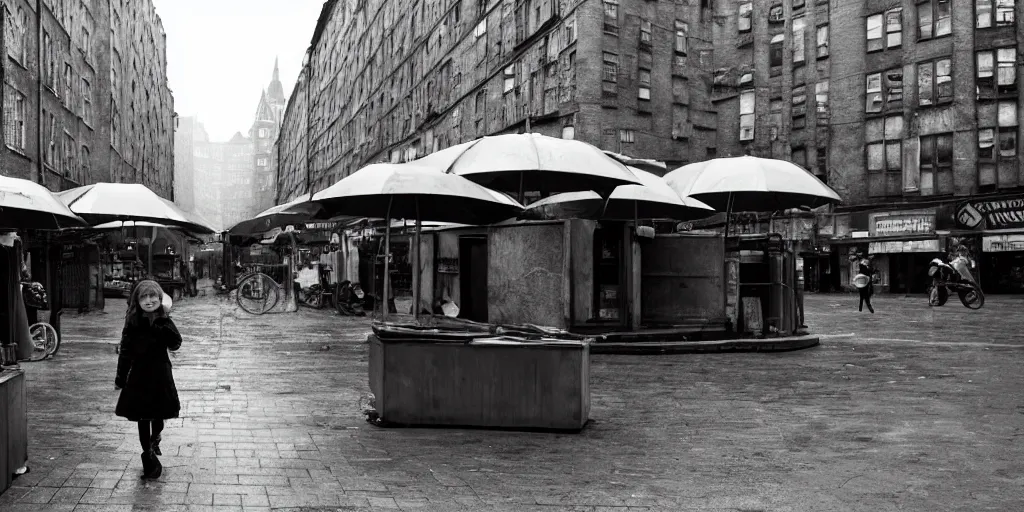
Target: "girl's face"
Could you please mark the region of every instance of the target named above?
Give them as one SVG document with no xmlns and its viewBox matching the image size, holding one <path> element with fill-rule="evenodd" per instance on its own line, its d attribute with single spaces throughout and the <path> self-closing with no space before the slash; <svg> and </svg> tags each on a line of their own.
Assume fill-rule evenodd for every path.
<svg viewBox="0 0 1024 512">
<path fill-rule="evenodd" d="M 161 297 L 154 293 L 150 292 L 139 296 L 139 305 L 142 310 L 147 313 L 154 313 L 161 305 Z"/>
</svg>

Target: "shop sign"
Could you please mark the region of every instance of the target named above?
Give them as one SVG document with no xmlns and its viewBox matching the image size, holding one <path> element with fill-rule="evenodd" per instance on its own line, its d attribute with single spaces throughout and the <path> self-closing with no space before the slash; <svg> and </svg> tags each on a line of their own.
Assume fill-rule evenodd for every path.
<svg viewBox="0 0 1024 512">
<path fill-rule="evenodd" d="M 1003 252 L 1024 251 L 1024 235 L 998 235 L 994 236 L 986 236 L 982 238 L 982 248 L 984 252 Z"/>
<path fill-rule="evenodd" d="M 437 258 L 437 273 L 448 274 L 459 274 L 459 258 Z"/>
<path fill-rule="evenodd" d="M 873 242 L 869 244 L 869 254 L 915 253 L 935 253 L 940 252 L 939 242 L 936 238 L 931 240 L 896 241 Z"/>
<path fill-rule="evenodd" d="M 262 245 L 258 244 L 252 244 L 250 247 L 250 255 L 253 256 L 258 256 L 262 254 L 263 253 L 263 249 Z"/>
<path fill-rule="evenodd" d="M 956 213 L 956 220 L 958 227 L 970 229 L 999 229 L 1020 228 L 1024 227 L 1024 198 L 1017 199 L 974 201 L 963 202 L 958 205 Z"/>
<path fill-rule="evenodd" d="M 930 213 L 891 213 L 873 214 L 870 219 L 869 226 L 870 236 L 896 236 L 934 234 L 936 217 L 935 213 Z"/>
</svg>

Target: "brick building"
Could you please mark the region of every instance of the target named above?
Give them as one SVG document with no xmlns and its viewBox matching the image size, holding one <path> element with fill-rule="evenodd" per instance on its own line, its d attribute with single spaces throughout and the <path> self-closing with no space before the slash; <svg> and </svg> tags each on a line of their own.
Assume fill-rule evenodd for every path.
<svg viewBox="0 0 1024 512">
<path fill-rule="evenodd" d="M 45 0 L 41 2 L 3 0 L 5 60 L 3 105 L 4 147 L 0 152 L 0 163 L 4 174 L 34 180 L 56 191 L 102 181 L 143 183 L 164 197 L 173 198 L 173 98 L 167 85 L 165 34 L 151 0 L 124 2 L 117 0 Z"/>
<path fill-rule="evenodd" d="M 1024 289 L 1024 172 L 1016 146 L 1021 134 L 1020 40 L 1024 40 L 1023 2 L 1012 0 L 978 0 L 964 3 L 950 0 L 726 0 L 716 3 L 714 102 L 719 115 L 718 150 L 723 155 L 753 154 L 791 160 L 812 170 L 844 196 L 845 204 L 817 221 L 818 241 L 811 244 L 809 279 L 825 279 L 821 269 L 828 269 L 834 285 L 846 285 L 851 272 L 845 256 L 859 251 L 877 253 L 882 285 L 896 291 L 922 292 L 929 282 L 925 272 L 928 260 L 961 243 L 970 247 L 978 260 L 983 288 L 995 291 Z"/>
<path fill-rule="evenodd" d="M 315 30 L 303 70 L 286 113 L 277 147 L 280 164 L 278 202 L 327 186 L 370 162 L 405 161 L 483 135 L 529 131 L 582 140 L 609 149 L 680 164 L 716 155 L 715 134 L 718 122 L 707 86 L 712 73 L 712 2 L 620 2 L 616 0 L 539 0 L 516 2 L 493 0 L 378 0 L 343 2 L 326 1 Z"/>
</svg>

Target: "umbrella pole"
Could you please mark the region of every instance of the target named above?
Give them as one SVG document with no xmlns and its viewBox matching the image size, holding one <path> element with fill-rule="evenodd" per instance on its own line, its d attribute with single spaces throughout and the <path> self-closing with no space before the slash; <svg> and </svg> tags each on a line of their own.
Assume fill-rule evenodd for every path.
<svg viewBox="0 0 1024 512">
<path fill-rule="evenodd" d="M 391 211 L 393 203 L 393 196 L 390 196 L 385 221 L 385 254 L 383 284 L 383 289 L 382 294 L 383 298 L 382 311 L 382 321 L 386 323 L 389 307 L 390 268 L 389 264 L 390 254 L 390 225 Z"/>
<path fill-rule="evenodd" d="M 153 246 L 155 242 L 157 235 L 157 228 L 154 226 L 152 229 L 150 242 L 148 245 L 148 249 L 147 279 L 153 279 Z"/>
<path fill-rule="evenodd" d="M 416 221 L 414 243 L 415 245 L 413 255 L 414 259 L 413 272 L 413 311 L 414 319 L 418 324 L 420 310 L 421 284 L 421 259 L 420 248 L 421 226 L 421 218 L 419 208 L 418 196 L 415 198 L 415 205 Z"/>
</svg>

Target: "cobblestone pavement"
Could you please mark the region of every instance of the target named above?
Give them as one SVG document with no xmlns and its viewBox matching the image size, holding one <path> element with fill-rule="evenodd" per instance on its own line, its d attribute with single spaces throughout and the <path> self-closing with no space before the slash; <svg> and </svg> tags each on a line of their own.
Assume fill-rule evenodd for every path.
<svg viewBox="0 0 1024 512">
<path fill-rule="evenodd" d="M 995 297 L 978 313 L 954 304 L 932 310 L 923 298 L 877 297 L 877 314 L 857 313 L 855 295 L 813 295 L 806 297 L 808 325 L 823 336 L 821 347 L 787 353 L 635 356 L 605 355 L 592 357 L 592 422 L 580 435 L 451 429 L 380 429 L 364 422 L 359 403 L 367 387 L 367 322 L 318 311 L 250 317 L 216 298 L 181 301 L 174 313 L 186 340 L 173 362 L 184 409 L 181 418 L 168 423 L 163 444 L 165 472 L 159 482 L 143 482 L 134 425 L 114 416 L 113 376 L 123 304 L 112 300 L 108 312 L 65 317 L 65 344 L 56 360 L 23 364 L 29 379 L 30 472 L 0 497 L 0 511 L 254 510 L 598 511 L 651 510 L 814 511 L 869 510 L 1024 510 L 1024 411 L 1020 391 L 1024 385 L 1024 297 Z"/>
</svg>

